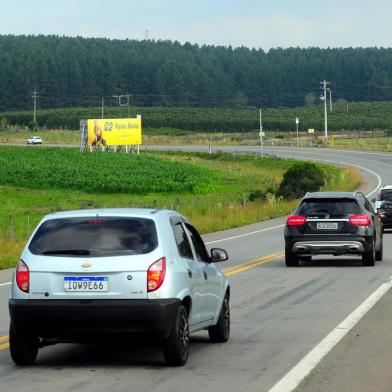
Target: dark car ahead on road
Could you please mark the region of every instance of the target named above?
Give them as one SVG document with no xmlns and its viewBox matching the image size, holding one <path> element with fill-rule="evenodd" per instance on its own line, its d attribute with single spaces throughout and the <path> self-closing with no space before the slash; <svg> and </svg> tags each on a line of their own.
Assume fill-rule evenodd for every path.
<svg viewBox="0 0 392 392">
<path fill-rule="evenodd" d="M 375 203 L 375 210 L 380 214 L 383 224 L 383 229 L 387 229 L 392 228 L 392 185 L 384 185 L 380 190 L 376 199 L 371 200 Z"/>
<path fill-rule="evenodd" d="M 319 255 L 328 254 L 336 256 L 347 255 L 361 255 L 363 266 L 374 266 L 376 261 L 381 261 L 383 256 L 383 239 L 381 218 L 379 214 L 375 213 L 369 200 L 360 192 L 317 192 L 315 193 L 307 193 L 296 210 L 288 217 L 285 229 L 285 255 L 286 265 L 290 267 L 298 266 L 300 261 L 310 261 L 313 255 Z"/>
</svg>

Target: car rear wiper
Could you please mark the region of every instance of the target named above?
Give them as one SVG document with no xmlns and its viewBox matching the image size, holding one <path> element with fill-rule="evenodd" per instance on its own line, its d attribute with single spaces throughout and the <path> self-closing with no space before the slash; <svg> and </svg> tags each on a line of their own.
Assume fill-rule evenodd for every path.
<svg viewBox="0 0 392 392">
<path fill-rule="evenodd" d="M 89 255 L 90 253 L 90 251 L 89 250 L 79 249 L 57 249 L 59 250 L 55 250 L 45 251 L 42 253 L 45 255 L 53 255 L 60 254 L 79 255 Z"/>
</svg>

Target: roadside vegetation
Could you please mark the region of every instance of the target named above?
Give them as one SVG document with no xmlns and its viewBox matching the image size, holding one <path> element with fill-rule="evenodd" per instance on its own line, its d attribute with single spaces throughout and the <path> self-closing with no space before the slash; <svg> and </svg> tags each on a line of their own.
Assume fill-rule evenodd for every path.
<svg viewBox="0 0 392 392">
<path fill-rule="evenodd" d="M 298 161 L 252 155 L 246 155 L 164 152 L 137 155 L 110 152 L 97 154 L 83 153 L 67 149 L 15 148 L 0 147 L 0 197 L 2 201 L 0 208 L 0 269 L 14 266 L 27 239 L 38 222 L 44 215 L 53 211 L 75 209 L 117 207 L 145 207 L 177 209 L 191 220 L 203 233 L 216 231 L 247 224 L 288 214 L 298 202 L 276 195 L 284 173 Z M 354 168 L 344 168 L 328 165 L 316 164 L 322 172 L 325 184 L 321 189 L 340 190 L 355 190 L 360 182 L 360 173 Z M 128 180 L 133 184 L 149 182 L 157 187 L 155 191 L 137 187 L 127 188 Z M 170 181 L 157 174 L 157 164 L 162 167 Z M 198 181 L 198 187 L 192 187 L 192 182 L 187 179 L 188 174 Z M 119 187 L 119 177 L 124 181 L 124 188 Z"/>
</svg>

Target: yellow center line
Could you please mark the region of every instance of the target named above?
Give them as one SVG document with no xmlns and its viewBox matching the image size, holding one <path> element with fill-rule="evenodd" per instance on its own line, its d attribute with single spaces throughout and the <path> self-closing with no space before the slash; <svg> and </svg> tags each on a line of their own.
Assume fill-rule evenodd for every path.
<svg viewBox="0 0 392 392">
<path fill-rule="evenodd" d="M 244 263 L 236 267 L 226 270 L 222 271 L 224 272 L 226 276 L 231 276 L 255 267 L 258 266 L 277 260 L 283 257 L 284 253 L 283 252 L 279 252 L 274 254 L 257 259 L 250 262 Z"/>
<path fill-rule="evenodd" d="M 0 336 L 0 342 L 4 342 L 9 340 L 9 336 L 7 335 L 5 336 Z"/>
<path fill-rule="evenodd" d="M 0 350 L 5 350 L 9 348 L 9 343 L 7 342 L 8 343 L 0 344 Z"/>
<path fill-rule="evenodd" d="M 241 268 L 245 266 L 253 264 L 260 261 L 268 260 L 281 254 L 281 252 L 277 253 L 274 253 L 257 259 L 242 263 L 238 265 L 228 268 L 222 270 L 223 272 L 228 273 L 239 268 Z"/>
</svg>

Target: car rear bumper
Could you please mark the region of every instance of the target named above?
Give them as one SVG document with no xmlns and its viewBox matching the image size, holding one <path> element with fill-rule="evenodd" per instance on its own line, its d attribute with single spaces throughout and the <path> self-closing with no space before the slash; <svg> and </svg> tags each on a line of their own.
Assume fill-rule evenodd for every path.
<svg viewBox="0 0 392 392">
<path fill-rule="evenodd" d="M 315 241 L 313 242 L 297 242 L 293 245 L 292 250 L 294 253 L 303 254 L 359 254 L 364 252 L 364 246 L 360 242 L 354 241 Z"/>
<path fill-rule="evenodd" d="M 148 300 L 25 300 L 9 299 L 9 308 L 11 320 L 17 333 L 23 335 L 36 336 L 48 339 L 52 338 L 61 341 L 86 341 L 100 339 L 105 336 L 112 338 L 127 338 L 137 335 L 154 335 L 160 338 L 167 338 L 170 332 L 175 315 L 181 302 L 178 298 L 172 299 Z"/>
<path fill-rule="evenodd" d="M 335 236 L 337 235 L 327 238 L 320 236 L 300 236 L 286 237 L 286 247 L 295 253 L 300 254 L 312 255 L 323 254 L 344 255 L 357 254 L 361 254 L 370 249 L 373 243 L 373 236 Z"/>
</svg>

